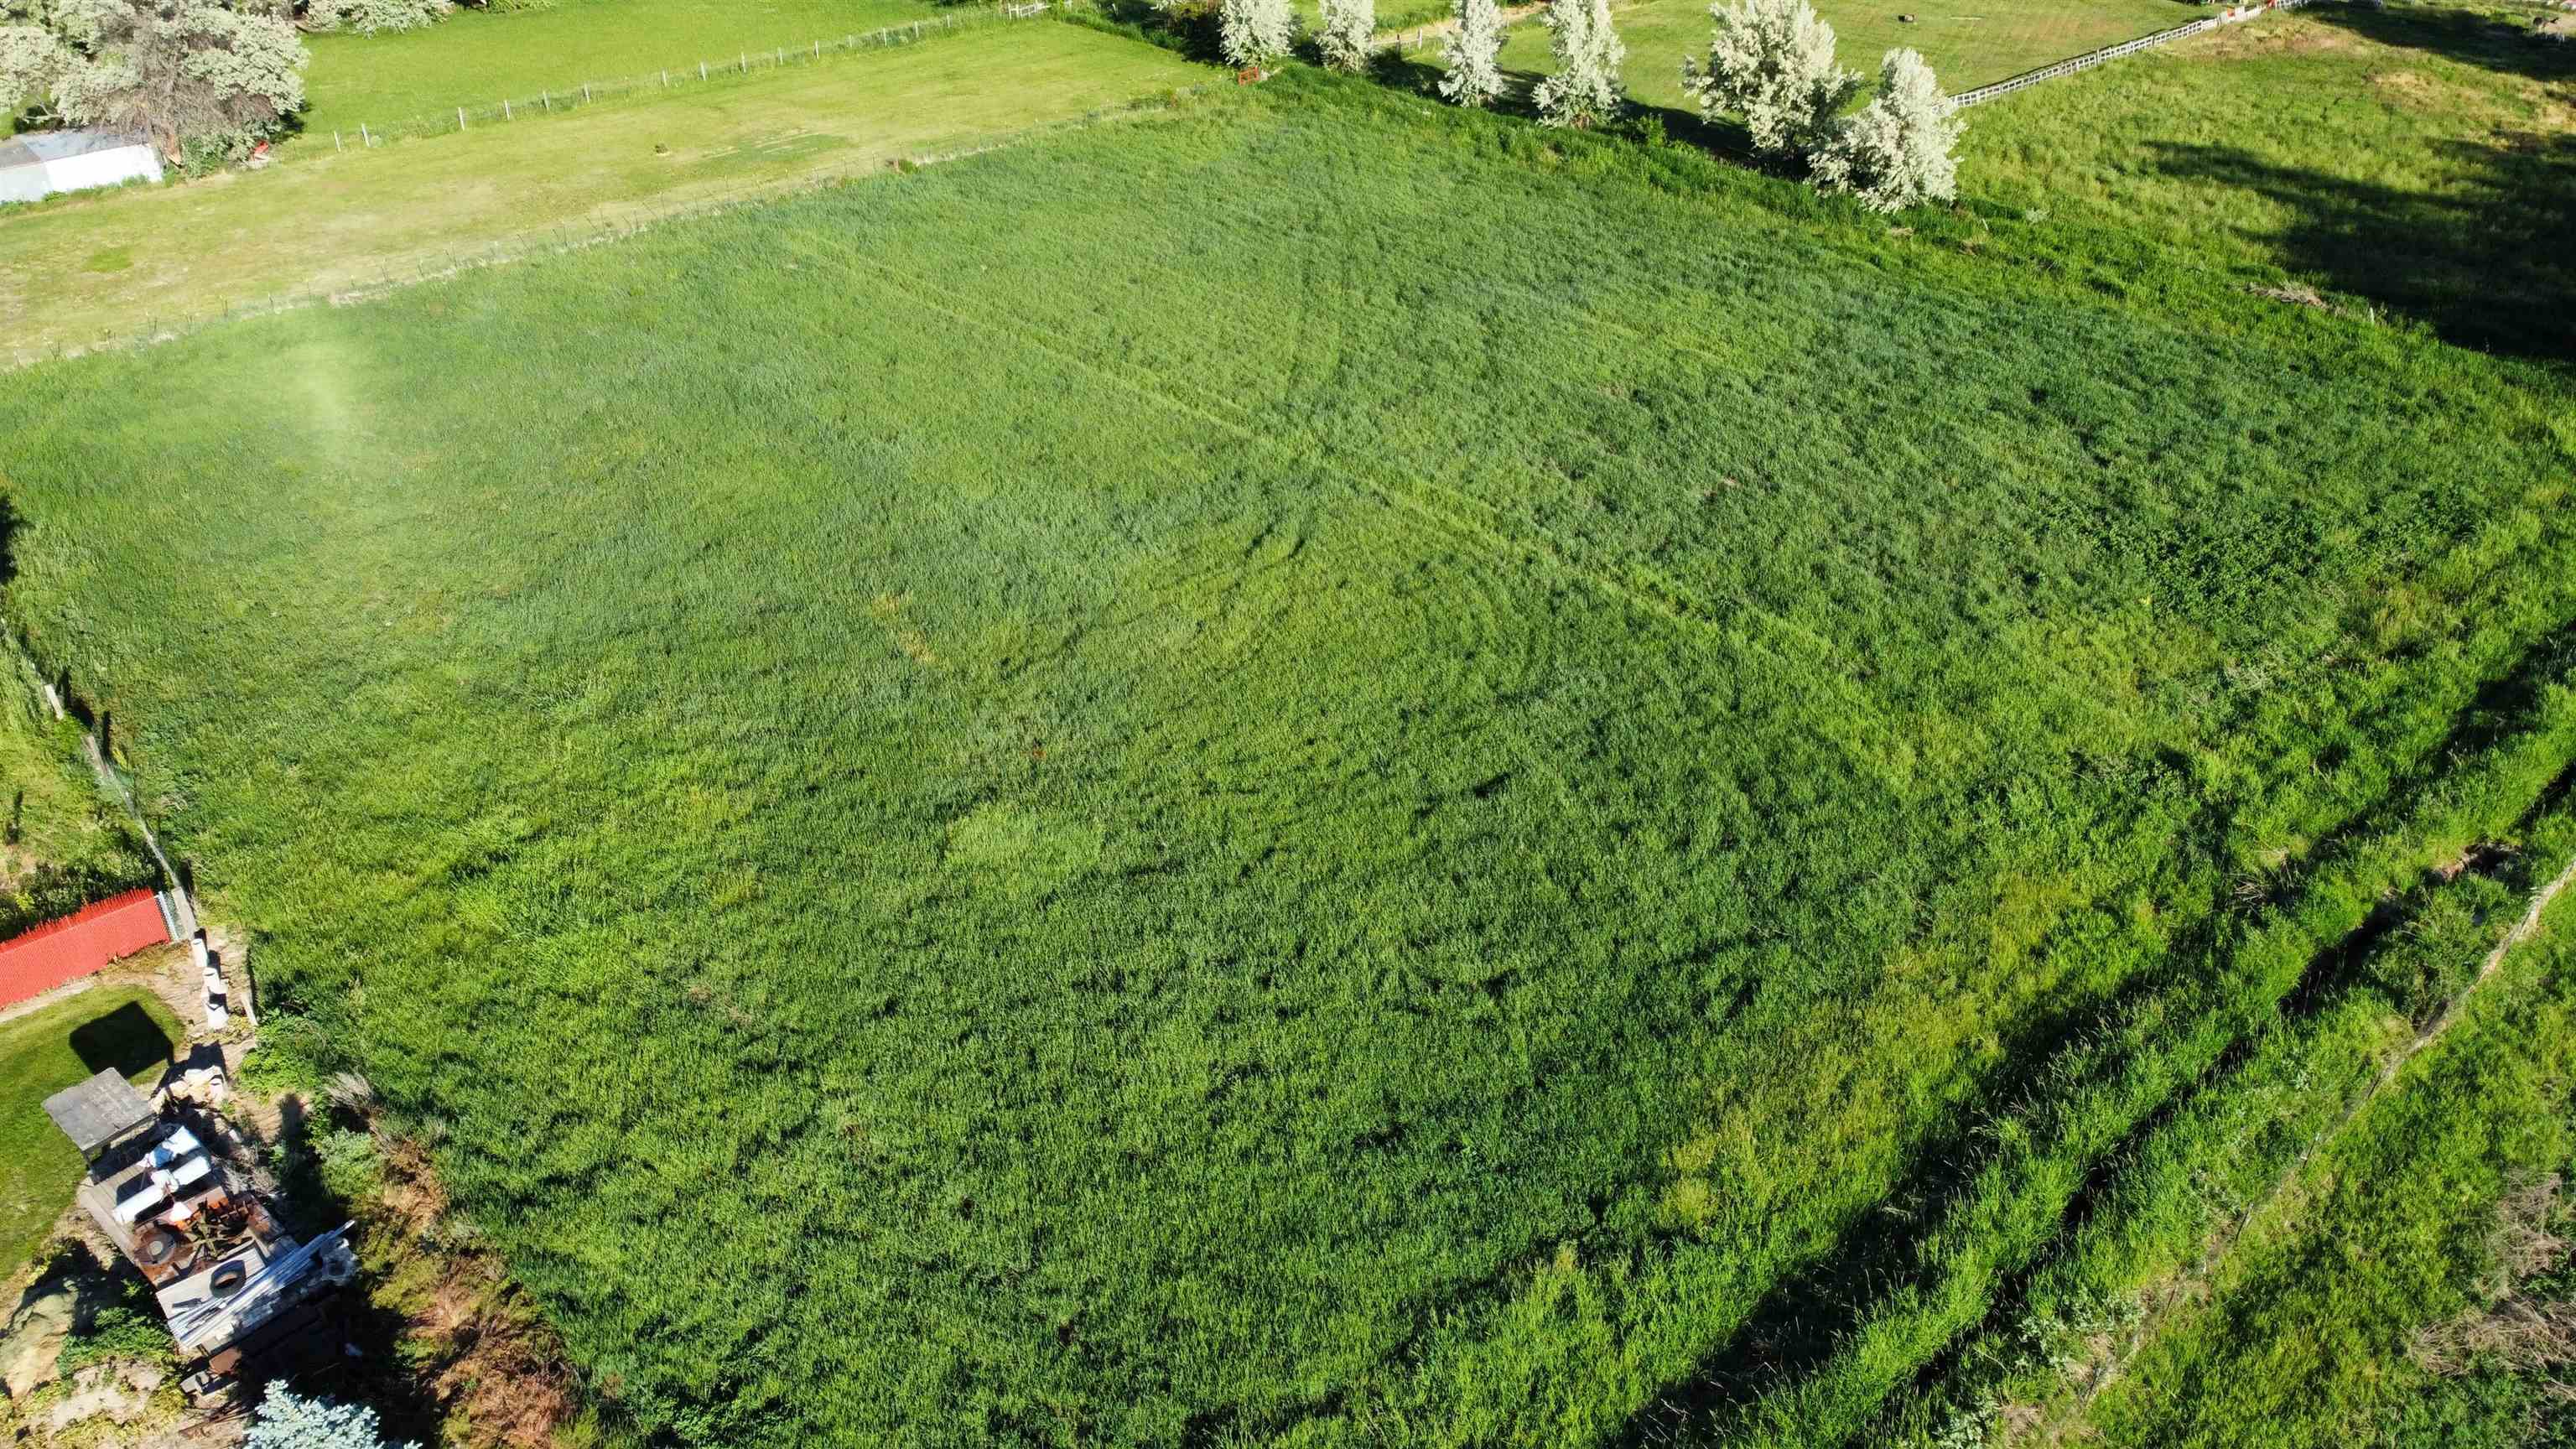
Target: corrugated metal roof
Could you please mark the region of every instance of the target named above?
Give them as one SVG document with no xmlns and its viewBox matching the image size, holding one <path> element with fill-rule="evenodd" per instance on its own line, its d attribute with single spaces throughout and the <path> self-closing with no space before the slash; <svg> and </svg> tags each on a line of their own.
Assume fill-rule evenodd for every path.
<svg viewBox="0 0 2576 1449">
<path fill-rule="evenodd" d="M 27 133 L 0 141 L 0 170 L 55 161 L 72 157 L 144 144 L 141 138 L 133 135 L 93 130 L 68 130 Z"/>
</svg>

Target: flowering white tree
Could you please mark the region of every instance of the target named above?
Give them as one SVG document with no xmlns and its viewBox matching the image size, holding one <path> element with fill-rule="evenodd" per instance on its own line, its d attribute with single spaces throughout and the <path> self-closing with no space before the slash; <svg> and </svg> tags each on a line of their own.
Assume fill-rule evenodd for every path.
<svg viewBox="0 0 2576 1449">
<path fill-rule="evenodd" d="M 455 0 L 306 0 L 297 7 L 298 24 L 307 31 L 352 30 L 367 34 L 407 30 L 435 22 L 456 9 Z"/>
<path fill-rule="evenodd" d="M 1226 62 L 1240 68 L 1266 72 L 1292 46 L 1294 22 L 1289 0 L 1223 0 L 1219 17 L 1219 44 Z"/>
<path fill-rule="evenodd" d="M 1538 83 L 1532 95 L 1545 124 L 1583 128 L 1614 119 L 1622 103 L 1618 73 L 1627 52 L 1613 25 L 1607 0 L 1551 0 L 1545 15 L 1556 63 L 1555 72 Z"/>
<path fill-rule="evenodd" d="M 1739 0 L 1710 7 L 1716 27 L 1705 69 L 1686 58 L 1683 63 L 1683 85 L 1708 115 L 1737 114 L 1745 120 L 1757 152 L 1806 154 L 1830 135 L 1836 115 L 1857 91 L 1862 78 L 1837 68 L 1833 27 L 1818 17 L 1808 0 Z"/>
<path fill-rule="evenodd" d="M 1860 113 L 1843 121 L 1810 161 L 1817 183 L 1826 189 L 1856 193 L 1871 210 L 1891 212 L 1925 202 L 1951 200 L 1957 193 L 1955 147 L 1963 131 L 1927 62 L 1911 48 L 1888 52 L 1883 61 L 1878 94 Z"/>
<path fill-rule="evenodd" d="M 1500 96 L 1506 86 L 1497 59 L 1503 40 L 1501 16 L 1495 0 L 1456 0 L 1456 24 L 1444 45 L 1445 73 L 1437 84 L 1440 95 L 1461 106 L 1483 106 Z"/>
<path fill-rule="evenodd" d="M 142 133 L 173 161 L 187 154 L 240 155 L 302 105 L 305 53 L 292 21 L 273 0 L 0 0 L 0 94 L 18 102 L 41 101 L 70 124 Z"/>
<path fill-rule="evenodd" d="M 1374 0 L 1321 0 L 1321 24 L 1317 37 L 1318 46 L 1325 64 L 1332 69 L 1356 73 L 1368 67 L 1376 24 Z"/>
</svg>

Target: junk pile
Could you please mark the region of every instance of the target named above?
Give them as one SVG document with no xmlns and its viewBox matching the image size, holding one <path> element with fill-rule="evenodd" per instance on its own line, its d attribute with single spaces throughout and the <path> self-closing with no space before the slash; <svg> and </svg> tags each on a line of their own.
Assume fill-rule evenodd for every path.
<svg viewBox="0 0 2576 1449">
<path fill-rule="evenodd" d="M 195 1396 L 297 1375 L 339 1363 L 345 1339 L 345 1312 L 340 1295 L 358 1269 L 344 1227 L 301 1243 L 280 1228 L 262 1198 L 206 1145 L 224 1140 L 220 1120 L 196 1103 L 222 1094 L 216 1082 L 190 1082 L 191 1091 L 153 1102 L 111 1069 L 45 1099 L 45 1110 L 89 1162 L 77 1201 L 153 1287 L 185 1366 L 181 1385 Z"/>
</svg>

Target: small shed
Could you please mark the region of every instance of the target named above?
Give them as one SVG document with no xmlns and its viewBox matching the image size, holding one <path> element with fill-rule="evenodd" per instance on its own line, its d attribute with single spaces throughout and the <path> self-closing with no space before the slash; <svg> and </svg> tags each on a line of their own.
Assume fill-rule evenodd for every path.
<svg viewBox="0 0 2576 1449">
<path fill-rule="evenodd" d="M 0 140 L 0 204 L 33 201 L 60 192 L 116 185 L 132 180 L 160 181 L 164 172 L 157 149 L 133 135 L 93 130 L 68 130 L 30 133 Z"/>
<path fill-rule="evenodd" d="M 158 1119 L 151 1105 L 129 1081 L 114 1070 L 104 1070 L 89 1079 L 45 1098 L 44 1110 L 87 1159 L 95 1160 L 108 1146 Z"/>
</svg>

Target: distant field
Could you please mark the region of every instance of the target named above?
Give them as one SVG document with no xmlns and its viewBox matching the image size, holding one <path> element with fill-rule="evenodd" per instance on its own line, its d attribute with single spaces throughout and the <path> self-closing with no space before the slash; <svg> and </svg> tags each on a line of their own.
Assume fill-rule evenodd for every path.
<svg viewBox="0 0 2576 1449">
<path fill-rule="evenodd" d="M 322 153 L 271 170 L 189 185 L 66 199 L 0 217 L 0 352 L 137 335 L 153 324 L 220 313 L 227 304 L 404 279 L 487 247 L 571 227 L 577 234 L 737 197 L 834 178 L 883 173 L 896 159 L 946 151 L 1203 79 L 1204 72 L 1160 50 L 1050 20 L 1012 23 L 621 104 L 340 154 Z"/>
<path fill-rule="evenodd" d="M 2186 266 L 2140 269 L 2120 293 L 1923 236 L 1701 156 L 1452 113 L 1387 89 L 1300 73 L 1110 126 L 395 295 L 22 373 L 0 392 L 0 450 L 24 516 L 10 611 L 119 725 L 215 905 L 261 931 L 264 989 L 331 1024 L 550 1312 L 617 1415 L 686 1443 L 1608 1444 L 1657 1406 L 1748 1443 L 1851 1440 L 1988 1321 L 2139 1144 L 2365 962 L 2374 909 L 2477 841 L 2511 836 L 2576 751 L 2573 395 L 2563 375 L 2358 318 L 2272 304 Z"/>
<path fill-rule="evenodd" d="M 2576 251 L 2563 243 L 2576 233 L 2576 45 L 2533 42 L 2528 8 L 2396 2 L 2384 8 L 2332 3 L 2231 28 L 2012 96 L 1970 112 L 1961 176 L 1980 218 L 1972 240 L 1989 256 L 2053 269 L 2074 267 L 2113 289 L 2156 275 L 2156 262 L 2187 252 L 2252 284 L 2277 284 L 2279 272 L 2433 325 L 2459 342 L 2525 354 L 2576 360 Z"/>
<path fill-rule="evenodd" d="M 1892 48 L 1911 47 L 1925 54 L 1947 90 L 1954 91 L 2000 79 L 2072 55 L 2199 18 L 2203 10 L 2174 0 L 1931 0 L 1818 0 L 1817 11 L 1835 27 L 1841 64 L 1874 80 L 1881 55 Z M 1687 109 L 1692 104 L 1680 89 L 1679 63 L 1685 55 L 1704 64 L 1713 27 L 1707 0 L 1646 0 L 1616 9 L 1617 26 L 1629 52 L 1623 76 L 1633 96 L 1650 105 Z M 1502 57 L 1505 67 L 1535 78 L 1553 69 L 1544 26 L 1533 21 L 1515 29 Z"/>
<path fill-rule="evenodd" d="M 0 1023 L 0 1283 L 13 1276 L 39 1247 L 69 1204 L 82 1170 L 81 1156 L 41 1109 L 44 1098 L 109 1067 L 140 1077 L 158 1071 L 184 1033 L 174 1017 L 150 991 L 128 986 L 94 988 Z"/>
<path fill-rule="evenodd" d="M 309 37 L 308 108 L 302 117 L 306 134 L 326 141 L 335 129 L 354 134 L 362 122 L 376 129 L 398 128 L 453 107 L 529 101 L 548 87 L 560 93 L 589 81 L 618 79 L 732 59 L 742 52 L 803 45 L 941 13 L 929 0 L 568 0 L 550 9 L 506 14 L 459 13 L 431 28 L 374 35 L 338 34 Z"/>
</svg>

